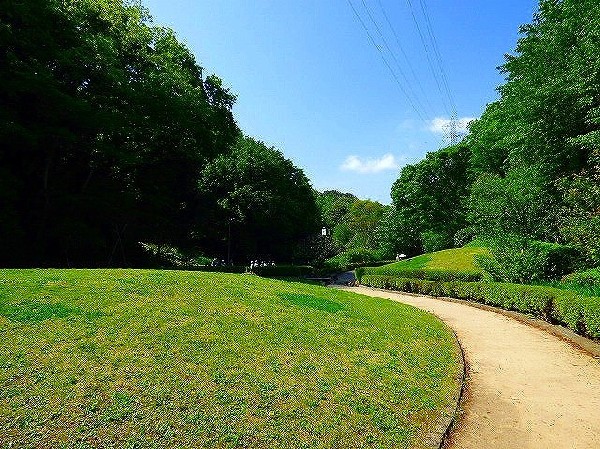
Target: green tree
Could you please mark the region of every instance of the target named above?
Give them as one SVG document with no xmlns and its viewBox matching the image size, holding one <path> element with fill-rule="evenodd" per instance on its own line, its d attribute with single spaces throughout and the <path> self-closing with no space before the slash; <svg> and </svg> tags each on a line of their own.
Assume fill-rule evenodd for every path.
<svg viewBox="0 0 600 449">
<path fill-rule="evenodd" d="M 568 243 L 578 248 L 585 257 L 587 264 L 591 266 L 600 266 L 600 144 L 591 155 L 588 167 L 578 174 L 559 180 L 559 186 L 563 194 L 564 204 L 560 219 L 561 235 Z"/>
<path fill-rule="evenodd" d="M 391 259 L 395 258 L 397 254 L 405 254 L 411 256 L 419 254 L 422 250 L 422 244 L 420 231 L 415 221 L 415 217 L 410 215 L 400 213 L 393 204 L 385 212 L 376 229 L 375 234 L 377 241 L 377 247 L 382 259 Z"/>
<path fill-rule="evenodd" d="M 489 174 L 482 174 L 473 185 L 468 202 L 468 218 L 477 235 L 481 237 L 497 237 L 503 234 L 516 234 L 530 239 L 549 240 L 556 234 L 557 224 L 548 210 L 554 202 L 553 197 L 549 195 L 547 185 L 549 181 L 543 173 L 534 166 L 525 166 L 518 169 L 512 169 L 506 177 Z"/>
<path fill-rule="evenodd" d="M 83 265 L 133 264 L 138 242 L 189 244 L 194 214 L 198 206 L 196 182 L 206 162 L 229 149 L 239 132 L 230 112 L 234 99 L 215 76 L 203 79 L 201 69 L 190 52 L 169 29 L 152 26 L 147 11 L 119 0 L 83 0 L 75 2 L 31 0 L 24 2 L 8 2 L 0 10 L 0 172 L 8 181 L 0 186 L 0 203 L 4 217 L 0 223 L 2 252 L 0 264 Z"/>
<path fill-rule="evenodd" d="M 231 152 L 217 157 L 204 168 L 198 186 L 204 201 L 212 210 L 209 218 L 213 223 L 204 222 L 199 232 L 209 232 L 203 236 L 204 245 L 213 246 L 215 251 L 224 252 L 222 248 L 214 248 L 214 242 L 227 241 L 230 227 L 231 231 L 232 257 L 237 259 L 258 256 L 269 257 L 286 261 L 292 258 L 296 245 L 303 239 L 318 232 L 319 218 L 315 197 L 309 181 L 301 169 L 296 167 L 277 150 L 249 137 L 240 137 Z"/>
<path fill-rule="evenodd" d="M 376 231 L 378 226 L 386 211 L 386 207 L 378 202 L 370 200 L 357 200 L 351 205 L 348 215 L 347 225 L 352 237 L 346 246 L 354 248 L 377 249 L 377 238 Z"/>
<path fill-rule="evenodd" d="M 392 197 L 396 217 L 401 217 L 402 225 L 398 229 L 414 238 L 418 235 L 418 241 L 407 242 L 406 246 L 410 248 L 418 246 L 427 251 L 435 251 L 453 246 L 454 235 L 466 226 L 466 202 L 472 182 L 470 166 L 471 151 L 468 147 L 460 144 L 429 153 L 421 162 L 405 166 L 392 187 Z"/>
<path fill-rule="evenodd" d="M 352 204 L 359 199 L 354 195 L 350 193 L 344 193 L 334 190 L 329 190 L 321 193 L 316 191 L 317 204 L 319 208 L 323 226 L 332 229 L 343 221 L 349 212 Z"/>
</svg>

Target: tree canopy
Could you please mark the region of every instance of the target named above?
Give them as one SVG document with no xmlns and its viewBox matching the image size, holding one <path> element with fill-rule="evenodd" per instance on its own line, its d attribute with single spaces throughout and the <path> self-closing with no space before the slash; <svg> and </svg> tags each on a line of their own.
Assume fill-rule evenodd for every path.
<svg viewBox="0 0 600 449">
<path fill-rule="evenodd" d="M 470 134 L 458 145 L 430 153 L 420 162 L 404 167 L 392 190 L 394 209 L 387 225 L 387 246 L 420 248 L 427 251 L 463 244 L 476 237 L 498 241 L 500 236 L 513 235 L 512 241 L 523 242 L 530 248 L 542 248 L 529 242 L 541 240 L 575 246 L 585 255 L 588 264 L 599 264 L 600 244 L 598 237 L 600 193 L 598 189 L 598 155 L 600 151 L 600 3 L 594 0 L 541 0 L 533 22 L 522 26 L 520 39 L 514 53 L 508 55 L 501 69 L 506 82 L 498 88 L 500 99 L 488 105 L 481 117 L 470 125 Z"/>
<path fill-rule="evenodd" d="M 206 231 L 204 246 L 209 247 L 216 242 L 230 239 L 234 247 L 232 257 L 250 255 L 289 260 L 292 255 L 295 243 L 318 231 L 319 219 L 313 191 L 309 181 L 303 171 L 299 169 L 279 151 L 261 142 L 249 137 L 240 137 L 231 152 L 219 156 L 210 162 L 203 170 L 199 182 L 199 190 L 205 202 L 212 211 L 213 222 L 200 227 Z"/>
<path fill-rule="evenodd" d="M 214 232 L 208 229 L 199 232 L 198 227 L 211 225 L 204 217 L 211 214 L 214 201 L 197 189 L 207 167 L 213 167 L 238 148 L 241 134 L 231 111 L 236 98 L 215 75 L 206 76 L 191 51 L 178 40 L 172 29 L 153 25 L 147 10 L 123 0 L 82 0 L 71 2 L 55 0 L 30 0 L 22 2 L 4 2 L 0 12 L 0 208 L 0 265 L 133 265 L 142 263 L 139 242 L 196 249 L 199 234 Z M 314 198 L 304 194 L 307 181 L 289 162 L 278 162 L 270 174 L 263 170 L 251 176 L 278 179 L 292 174 L 301 180 L 291 186 L 290 198 L 300 197 L 308 203 L 298 209 L 315 209 Z M 274 226 L 286 235 L 295 236 L 294 232 L 286 229 L 289 216 L 280 216 L 268 205 Z M 245 178 L 254 187 L 261 180 Z"/>
</svg>

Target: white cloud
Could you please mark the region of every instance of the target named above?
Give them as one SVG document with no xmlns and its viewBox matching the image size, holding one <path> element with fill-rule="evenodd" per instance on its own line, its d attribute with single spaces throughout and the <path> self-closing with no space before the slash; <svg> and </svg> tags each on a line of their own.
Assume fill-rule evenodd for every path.
<svg viewBox="0 0 600 449">
<path fill-rule="evenodd" d="M 443 117 L 437 117 L 430 121 L 429 126 L 429 131 L 440 134 L 449 134 L 450 128 L 451 120 Z M 468 133 L 468 126 L 470 122 L 476 119 L 475 117 L 465 117 L 457 119 L 457 125 L 456 131 L 460 134 L 464 134 Z"/>
<path fill-rule="evenodd" d="M 354 155 L 348 156 L 340 168 L 345 171 L 352 171 L 364 174 L 373 173 L 377 173 L 388 170 L 396 170 L 400 167 L 398 161 L 393 154 L 389 153 L 379 158 L 374 158 L 362 159 L 359 157 Z"/>
</svg>

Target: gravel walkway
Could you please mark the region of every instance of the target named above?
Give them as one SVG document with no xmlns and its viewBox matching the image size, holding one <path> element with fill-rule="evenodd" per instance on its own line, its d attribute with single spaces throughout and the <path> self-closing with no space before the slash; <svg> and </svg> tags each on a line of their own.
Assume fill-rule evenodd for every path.
<svg viewBox="0 0 600 449">
<path fill-rule="evenodd" d="M 356 287 L 349 290 L 371 296 L 382 297 L 412 305 L 435 314 L 454 329 L 463 347 L 469 368 L 467 392 L 462 414 L 451 436 L 448 448 L 483 449 L 488 448 L 509 449 L 513 448 L 600 449 L 600 360 L 576 349 L 564 341 L 544 331 L 499 314 L 458 303 L 430 298 Z"/>
</svg>

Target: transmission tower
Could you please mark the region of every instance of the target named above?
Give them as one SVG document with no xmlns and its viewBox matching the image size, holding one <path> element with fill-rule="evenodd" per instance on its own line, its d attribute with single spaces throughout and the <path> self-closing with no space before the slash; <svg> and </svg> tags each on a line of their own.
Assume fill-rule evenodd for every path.
<svg viewBox="0 0 600 449">
<path fill-rule="evenodd" d="M 455 145 L 459 142 L 463 135 L 463 134 L 460 130 L 460 126 L 458 118 L 456 113 L 452 113 L 450 118 L 447 123 L 443 125 L 444 133 L 444 137 L 449 141 L 451 145 Z"/>
<path fill-rule="evenodd" d="M 457 144 L 459 139 L 458 128 L 458 121 L 456 113 L 453 113 L 450 119 L 449 130 L 450 137 L 450 141 L 451 145 L 453 145 Z"/>
</svg>

